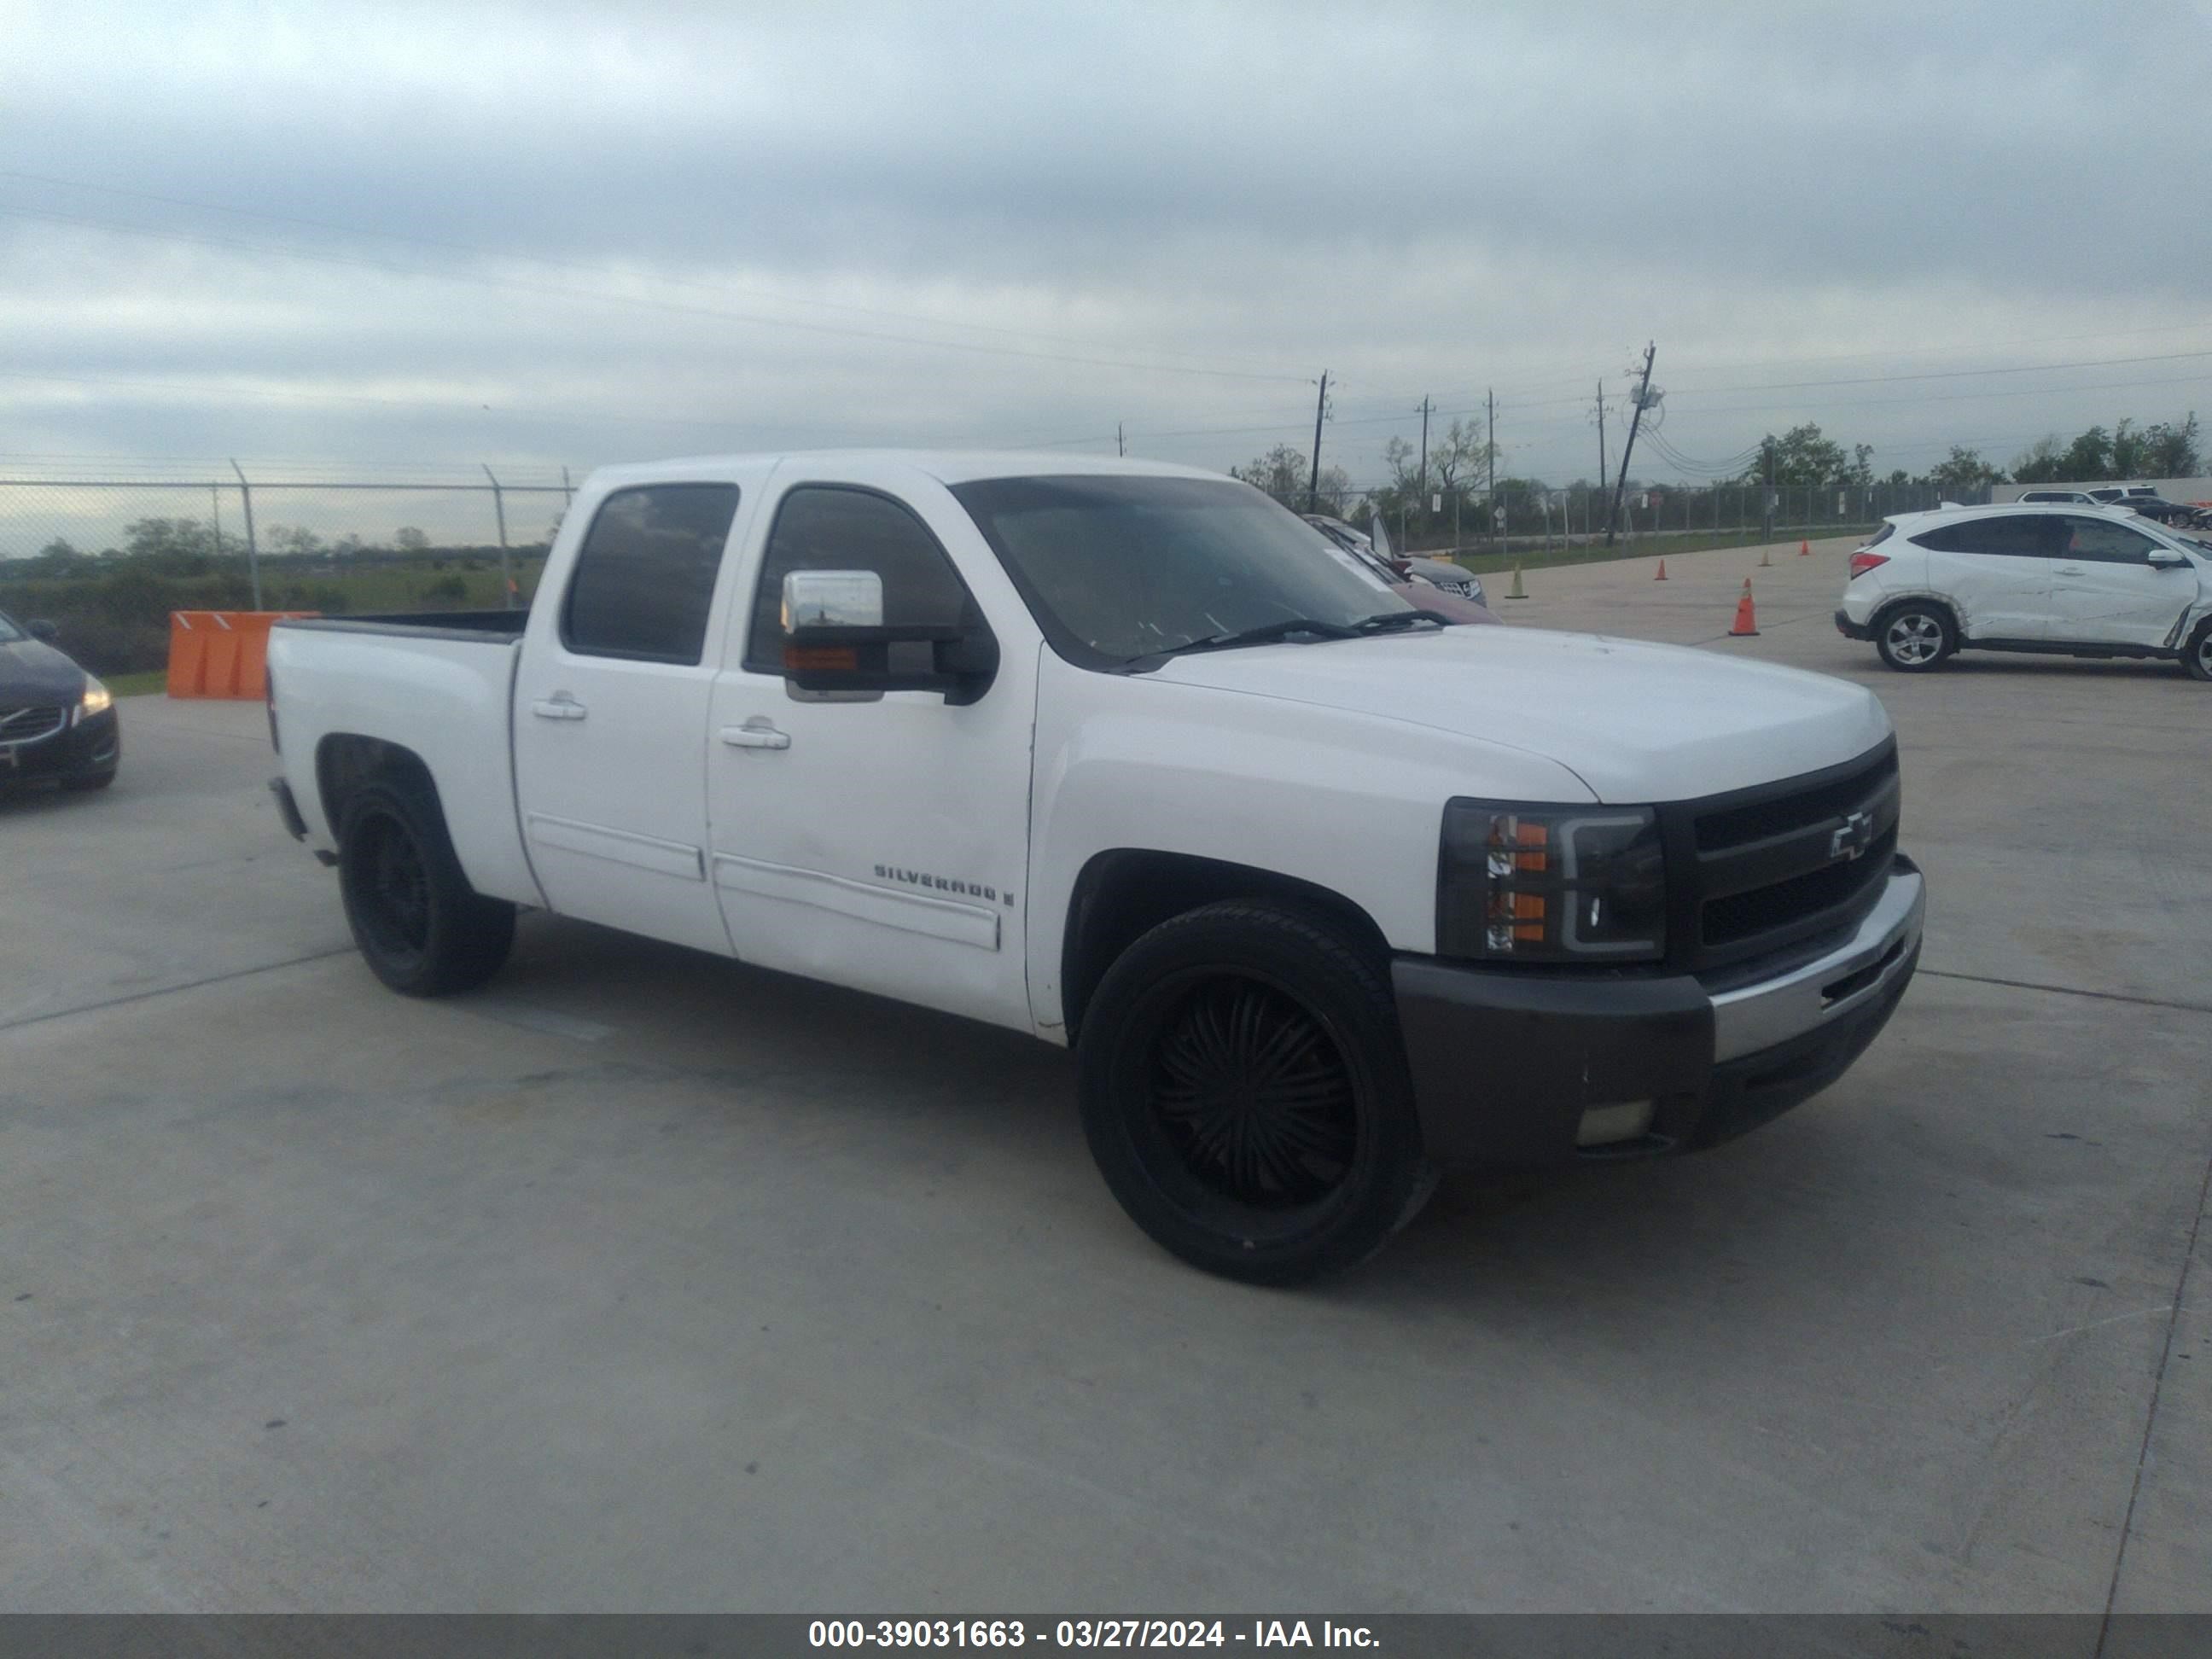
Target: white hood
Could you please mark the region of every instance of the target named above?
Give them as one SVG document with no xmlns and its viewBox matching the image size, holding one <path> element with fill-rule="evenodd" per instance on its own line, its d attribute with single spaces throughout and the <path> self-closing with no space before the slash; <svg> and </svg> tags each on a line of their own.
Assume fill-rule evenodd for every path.
<svg viewBox="0 0 2212 1659">
<path fill-rule="evenodd" d="M 1605 803 L 1640 803 L 1696 798 L 1809 772 L 1858 757 L 1892 731 L 1884 707 L 1869 690 L 1838 678 L 1699 649 L 1533 629 L 1468 626 L 1361 640 L 1258 647 L 1176 656 L 1154 672 L 1159 680 L 1370 714 L 1535 753 L 1568 767 Z"/>
</svg>

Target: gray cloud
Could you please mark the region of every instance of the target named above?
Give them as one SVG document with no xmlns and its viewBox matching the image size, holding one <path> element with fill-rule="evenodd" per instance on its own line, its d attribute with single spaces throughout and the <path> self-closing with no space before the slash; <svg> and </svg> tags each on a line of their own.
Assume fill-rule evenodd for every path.
<svg viewBox="0 0 2212 1659">
<path fill-rule="evenodd" d="M 2212 122 L 2197 87 L 2212 38 L 2202 5 L 2108 7 L 2097 31 L 2134 49 L 2089 51 L 2070 5 L 1632 6 L 1561 2 L 1540 6 L 947 8 L 319 8 L 308 14 L 132 7 L 28 17 L 1 82 L 12 169 L 141 192 L 131 197 L 0 177 L 0 284 L 19 378 L 0 379 L 0 450 L 413 459 L 450 452 L 573 461 L 785 441 L 1109 439 L 1118 420 L 1176 456 L 1221 465 L 1297 434 L 1322 366 L 1343 381 L 1329 444 L 1359 474 L 1425 392 L 1462 409 L 1495 384 L 1513 467 L 1564 477 L 1595 465 L 1577 397 L 1656 337 L 1674 441 L 1712 458 L 1801 418 L 1915 465 L 1950 434 L 2008 453 L 2049 428 L 2180 414 L 2212 383 L 2212 360 L 1981 381 L 1729 392 L 1784 380 L 2087 359 L 2212 347 L 2212 250 L 2195 197 Z M 163 204 L 148 195 L 216 204 L 343 230 Z"/>
</svg>

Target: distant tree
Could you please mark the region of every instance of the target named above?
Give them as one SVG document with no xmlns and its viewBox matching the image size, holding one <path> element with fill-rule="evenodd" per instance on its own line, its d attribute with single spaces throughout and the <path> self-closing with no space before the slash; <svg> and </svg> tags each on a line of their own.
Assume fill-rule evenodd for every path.
<svg viewBox="0 0 2212 1659">
<path fill-rule="evenodd" d="M 1980 489 L 2005 480 L 2004 472 L 1986 464 L 1976 450 L 1954 445 L 1947 459 L 1932 469 L 1927 479 L 1943 491 L 1955 493 Z"/>
<path fill-rule="evenodd" d="M 33 574 L 43 575 L 62 575 L 90 568 L 94 562 L 90 556 L 78 550 L 66 539 L 57 538 L 44 546 L 26 562 L 35 568 Z"/>
<path fill-rule="evenodd" d="M 2192 410 L 2182 423 L 2158 422 L 2144 428 L 2142 473 L 2149 477 L 2172 478 L 2197 477 L 2203 470 L 2204 461 L 2199 448 L 2200 434 L 2197 414 Z"/>
<path fill-rule="evenodd" d="M 313 532 L 302 527 L 272 526 L 265 535 L 268 545 L 276 553 L 297 556 L 310 556 L 323 550 L 323 540 Z"/>
<path fill-rule="evenodd" d="M 2014 482 L 2024 483 L 2043 483 L 2060 482 L 2067 479 L 2065 451 L 2057 434 L 2051 434 L 2040 439 L 2014 459 L 2011 467 Z"/>
<path fill-rule="evenodd" d="M 1289 445 L 1279 444 L 1264 455 L 1230 470 L 1231 476 L 1261 489 L 1277 500 L 1304 510 L 1310 471 L 1310 458 Z M 1323 467 L 1319 482 L 1319 494 L 1333 499 L 1339 498 L 1350 489 L 1350 477 L 1338 466 Z"/>
<path fill-rule="evenodd" d="M 210 560 L 218 550 L 210 526 L 194 520 L 179 518 L 148 518 L 134 521 L 125 527 L 124 556 L 144 564 L 165 574 L 179 575 L 207 574 Z"/>
<path fill-rule="evenodd" d="M 1455 419 L 1431 449 L 1429 465 L 1437 489 L 1446 496 L 1486 480 L 1492 465 L 1492 446 L 1484 440 L 1480 427 L 1474 422 Z"/>
<path fill-rule="evenodd" d="M 426 532 L 418 527 L 410 526 L 399 528 L 394 534 L 393 545 L 398 550 L 408 554 L 419 554 L 428 550 L 430 545 L 430 540 Z"/>
<path fill-rule="evenodd" d="M 1778 438 L 1770 433 L 1762 441 L 1759 454 L 1741 476 L 1741 482 L 1749 484 L 1771 483 L 1778 486 L 1837 485 L 1853 483 L 1852 470 L 1841 445 L 1826 438 L 1818 424 L 1808 422 L 1790 429 Z"/>
<path fill-rule="evenodd" d="M 2113 447 L 2112 436 L 2102 426 L 2093 426 L 2075 438 L 2063 457 L 2062 478 L 2073 481 L 2098 481 L 2113 476 Z"/>
<path fill-rule="evenodd" d="M 1853 461 L 1844 481 L 1851 486 L 1863 489 L 1870 488 L 1874 482 L 1871 464 L 1873 447 L 1865 443 L 1853 446 Z"/>
</svg>

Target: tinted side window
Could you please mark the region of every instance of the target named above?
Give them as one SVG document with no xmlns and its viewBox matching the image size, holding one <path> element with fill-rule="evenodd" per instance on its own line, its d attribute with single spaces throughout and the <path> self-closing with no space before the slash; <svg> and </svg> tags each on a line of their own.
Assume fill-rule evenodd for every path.
<svg viewBox="0 0 2212 1659">
<path fill-rule="evenodd" d="M 982 628 L 980 612 L 938 540 L 908 508 L 889 498 L 864 489 L 836 486 L 803 486 L 791 490 L 779 507 L 756 592 L 744 665 L 747 671 L 781 675 L 783 669 L 782 585 L 785 575 L 794 570 L 869 570 L 880 575 L 884 590 L 884 621 L 890 625 Z M 894 667 L 926 666 L 927 646 L 891 647 Z M 908 665 L 899 659 L 918 653 L 924 660 Z"/>
<path fill-rule="evenodd" d="M 569 582 L 562 612 L 561 637 L 569 650 L 579 653 L 693 665 L 701 661 L 713 591 L 739 494 L 735 485 L 683 483 L 646 486 L 618 491 L 603 501 L 587 534 Z"/>
<path fill-rule="evenodd" d="M 2043 556 L 2046 554 L 2050 520 L 2043 514 L 2021 514 L 1948 524 L 1924 532 L 1912 539 L 1935 550 L 2029 557 Z"/>
<path fill-rule="evenodd" d="M 2084 561 L 2142 563 L 2157 544 L 2147 537 L 2126 526 L 2108 521 L 2070 515 L 2063 519 L 2059 556 Z"/>
</svg>

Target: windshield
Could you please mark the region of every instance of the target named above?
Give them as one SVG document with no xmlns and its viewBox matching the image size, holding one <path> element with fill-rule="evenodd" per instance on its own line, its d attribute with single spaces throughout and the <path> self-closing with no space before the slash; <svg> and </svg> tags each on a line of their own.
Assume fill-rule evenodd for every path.
<svg viewBox="0 0 2212 1659">
<path fill-rule="evenodd" d="M 27 637 L 27 634 L 21 629 L 3 612 L 0 612 L 0 644 L 15 643 Z"/>
<path fill-rule="evenodd" d="M 1349 629 L 1377 617 L 1415 611 L 1314 528 L 1253 488 L 1223 479 L 1077 475 L 983 480 L 951 487 L 1021 591 L 1056 652 L 1082 666 L 1115 667 L 1192 644 L 1302 620 Z"/>
</svg>

